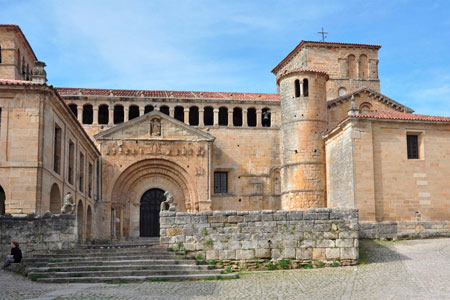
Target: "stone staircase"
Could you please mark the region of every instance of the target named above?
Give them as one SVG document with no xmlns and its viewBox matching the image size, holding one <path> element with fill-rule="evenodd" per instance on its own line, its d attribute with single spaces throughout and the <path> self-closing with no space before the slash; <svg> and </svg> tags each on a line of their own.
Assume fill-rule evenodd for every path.
<svg viewBox="0 0 450 300">
<path fill-rule="evenodd" d="M 200 264 L 195 259 L 185 258 L 183 254 L 170 251 L 159 244 L 159 239 L 147 240 L 129 243 L 119 243 L 103 245 L 92 245 L 69 250 L 54 251 L 50 253 L 35 254 L 31 257 L 22 259 L 26 269 L 27 276 L 32 280 L 53 283 L 85 283 L 108 282 L 117 283 L 151 281 L 170 281 L 216 279 L 225 278 L 236 278 L 238 273 L 222 274 L 221 270 L 205 264 Z"/>
</svg>

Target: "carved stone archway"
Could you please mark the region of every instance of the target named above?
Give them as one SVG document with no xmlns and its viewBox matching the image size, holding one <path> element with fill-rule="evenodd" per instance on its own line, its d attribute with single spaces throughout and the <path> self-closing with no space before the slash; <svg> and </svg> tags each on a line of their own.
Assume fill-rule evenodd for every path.
<svg viewBox="0 0 450 300">
<path fill-rule="evenodd" d="M 143 194 L 150 189 L 155 188 L 171 192 L 177 205 L 177 211 L 199 211 L 198 194 L 195 185 L 189 178 L 188 173 L 180 166 L 176 163 L 165 159 L 146 159 L 133 164 L 123 171 L 118 177 L 113 186 L 111 193 L 111 197 L 112 207 L 123 208 L 122 232 L 125 237 L 135 238 L 139 237 L 139 229 L 140 201 Z"/>
</svg>

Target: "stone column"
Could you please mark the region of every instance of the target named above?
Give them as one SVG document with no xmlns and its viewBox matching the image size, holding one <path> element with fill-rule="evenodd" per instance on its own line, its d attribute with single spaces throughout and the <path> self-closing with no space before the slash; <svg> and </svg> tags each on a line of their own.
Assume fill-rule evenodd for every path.
<svg viewBox="0 0 450 300">
<path fill-rule="evenodd" d="M 98 125 L 98 115 L 99 109 L 98 105 L 94 105 L 96 106 L 93 106 L 93 125 Z"/>
<path fill-rule="evenodd" d="M 248 127 L 247 113 L 247 109 L 243 109 L 242 112 L 243 123 L 242 124 L 243 127 Z"/>
<path fill-rule="evenodd" d="M 261 118 L 262 120 L 262 109 L 257 109 L 256 114 L 256 127 L 261 127 L 262 125 Z"/>
<path fill-rule="evenodd" d="M 108 125 L 113 125 L 114 121 L 114 108 L 110 106 L 109 108 L 109 112 Z"/>
<path fill-rule="evenodd" d="M 125 106 L 124 109 L 124 122 L 130 121 L 129 120 L 129 106 Z"/>
<path fill-rule="evenodd" d="M 174 107 L 169 107 L 169 116 L 173 118 L 174 118 L 174 109 L 175 111 Z"/>
<path fill-rule="evenodd" d="M 300 87 L 300 96 L 304 96 L 303 91 L 303 80 L 299 83 Z"/>
<path fill-rule="evenodd" d="M 233 109 L 229 109 L 228 112 L 228 127 L 232 127 L 233 125 Z"/>
<path fill-rule="evenodd" d="M 184 108 L 184 121 L 186 124 L 190 124 L 189 115 L 189 108 Z"/>
<path fill-rule="evenodd" d="M 83 106 L 77 106 L 77 117 L 80 123 L 82 123 L 83 113 Z"/>
<path fill-rule="evenodd" d="M 143 107 L 139 106 L 139 116 L 143 116 L 145 113 L 145 107 Z"/>
<path fill-rule="evenodd" d="M 199 125 L 200 127 L 204 127 L 204 110 L 203 108 L 199 108 Z"/>
<path fill-rule="evenodd" d="M 218 126 L 219 122 L 219 110 L 218 108 L 214 108 L 213 110 L 214 116 L 214 120 L 213 122 L 214 126 Z"/>
</svg>

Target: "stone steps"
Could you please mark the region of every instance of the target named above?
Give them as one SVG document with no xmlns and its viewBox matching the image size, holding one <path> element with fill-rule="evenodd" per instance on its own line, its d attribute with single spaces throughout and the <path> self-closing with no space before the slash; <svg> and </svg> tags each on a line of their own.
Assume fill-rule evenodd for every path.
<svg viewBox="0 0 450 300">
<path fill-rule="evenodd" d="M 231 279 L 237 278 L 237 273 L 227 274 L 219 274 L 218 275 L 208 274 L 175 275 L 163 275 L 141 276 L 133 276 L 111 277 L 75 277 L 53 278 L 39 278 L 35 279 L 39 282 L 54 283 L 103 283 L 107 282 L 112 283 L 140 282 L 147 281 L 179 281 L 202 280 Z"/>
<path fill-rule="evenodd" d="M 138 282 L 148 280 L 162 281 L 173 280 L 192 280 L 226 278 L 236 278 L 237 273 L 221 274 L 222 271 L 211 266 L 198 264 L 194 259 L 186 258 L 180 253 L 172 252 L 151 240 L 149 243 L 124 243 L 125 247 L 117 244 L 109 245 L 97 245 L 93 248 L 83 247 L 66 251 L 57 251 L 50 253 L 42 253 L 29 257 L 24 258 L 23 262 L 26 266 L 26 272 L 30 279 L 42 282 L 63 283 L 72 282 L 76 283 L 91 282 Z"/>
</svg>

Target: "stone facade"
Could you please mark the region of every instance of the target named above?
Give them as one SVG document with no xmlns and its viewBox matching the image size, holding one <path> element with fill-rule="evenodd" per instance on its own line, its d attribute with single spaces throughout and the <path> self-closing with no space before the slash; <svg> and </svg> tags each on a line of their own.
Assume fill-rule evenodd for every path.
<svg viewBox="0 0 450 300">
<path fill-rule="evenodd" d="M 200 255 L 209 260 L 248 261 L 255 259 L 286 259 L 295 260 L 301 263 L 306 263 L 315 260 L 325 262 L 339 262 L 344 265 L 352 265 L 358 262 L 358 213 L 356 209 L 347 210 L 321 208 L 323 209 L 310 209 L 302 211 L 274 211 L 270 210 L 256 211 L 211 211 L 199 213 L 187 213 L 161 212 L 161 242 L 173 248 L 186 251 L 188 255 L 195 256 Z"/>
<path fill-rule="evenodd" d="M 419 221 L 411 222 L 360 222 L 359 233 L 359 237 L 363 239 L 391 239 L 414 238 L 448 237 L 450 237 L 450 221 Z"/>
<path fill-rule="evenodd" d="M 363 221 L 418 221 L 444 221 L 449 219 L 448 190 L 442 180 L 449 175 L 445 125 L 425 120 L 409 123 L 396 119 L 389 122 L 372 122 L 370 118 L 347 118 L 349 110 L 354 114 L 377 113 L 402 113 L 414 117 L 411 109 L 381 94 L 378 73 L 378 45 L 302 41 L 273 71 L 279 94 L 179 91 L 55 88 L 47 84 L 42 62 L 36 63 L 37 59 L 19 27 L 14 25 L 0 25 L 0 48 L 2 60 L 0 64 L 0 213 L 34 213 L 42 215 L 49 210 L 56 214 L 60 209 L 63 197 L 70 193 L 76 203 L 80 241 L 90 240 L 131 239 L 143 237 L 143 229 L 151 223 L 155 233 L 159 231 L 159 205 L 166 190 L 174 196 L 177 212 L 291 210 L 332 207 L 359 209 Z M 420 133 L 425 156 L 417 161 L 404 161 L 405 132 Z"/>
</svg>

